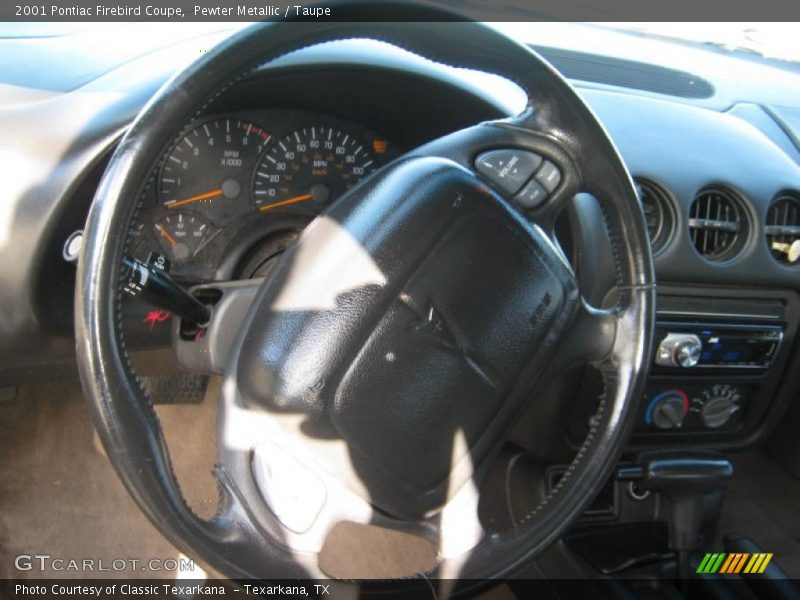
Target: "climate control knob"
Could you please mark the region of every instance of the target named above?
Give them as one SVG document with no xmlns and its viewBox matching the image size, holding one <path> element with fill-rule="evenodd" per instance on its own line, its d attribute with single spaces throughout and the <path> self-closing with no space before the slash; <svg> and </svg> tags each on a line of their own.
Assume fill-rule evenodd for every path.
<svg viewBox="0 0 800 600">
<path fill-rule="evenodd" d="M 700 416 L 704 426 L 709 429 L 718 429 L 723 427 L 729 423 L 734 415 L 739 411 L 740 405 L 741 395 L 738 389 L 729 385 L 716 385 L 711 388 L 703 392 L 704 400 L 700 412 Z"/>
<path fill-rule="evenodd" d="M 680 333 L 668 333 L 666 337 L 661 341 L 657 350 L 655 360 L 656 364 L 662 366 L 687 368 L 696 366 L 699 362 L 703 347 L 700 339 L 697 335 Z"/>
<path fill-rule="evenodd" d="M 663 392 L 651 400 L 645 416 L 647 422 L 655 426 L 660 429 L 667 430 L 680 428 L 688 412 L 689 402 L 687 395 L 683 391 L 671 389 Z"/>
</svg>

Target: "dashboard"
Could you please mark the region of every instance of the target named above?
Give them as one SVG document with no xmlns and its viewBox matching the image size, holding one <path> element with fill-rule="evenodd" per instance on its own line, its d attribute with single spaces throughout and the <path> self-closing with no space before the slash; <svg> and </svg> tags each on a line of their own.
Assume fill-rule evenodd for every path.
<svg viewBox="0 0 800 600">
<path fill-rule="evenodd" d="M 800 361 L 795 340 L 800 317 L 800 163 L 789 125 L 771 118 L 771 108 L 760 105 L 757 90 L 743 90 L 741 100 L 714 97 L 714 76 L 706 73 L 708 97 L 688 97 L 675 90 L 656 92 L 608 83 L 608 73 L 598 73 L 598 82 L 585 75 L 572 81 L 611 134 L 638 186 L 653 245 L 658 283 L 659 346 L 670 334 L 701 337 L 710 360 L 759 364 L 716 364 L 704 367 L 654 364 L 633 444 L 643 448 L 668 443 L 731 448 L 754 443 L 782 416 L 797 390 Z M 178 125 L 144 189 L 128 235 L 128 253 L 142 261 L 161 255 L 175 278 L 187 285 L 263 277 L 304 227 L 337 197 L 399 155 L 440 136 L 481 121 L 503 117 L 518 109 L 513 89 L 379 46 L 344 41 L 321 52 L 311 49 L 260 69 L 216 100 L 192 123 Z M 68 93 L 30 103 L 18 102 L 0 116 L 0 123 L 19 144 L 13 156 L 18 175 L 0 253 L 7 268 L 0 275 L 0 338 L 4 351 L 0 380 L 10 384 L 74 370 L 74 344 L 71 332 L 75 266 L 60 259 L 66 238 L 81 227 L 102 172 L 121 133 L 153 92 L 175 68 L 165 52 L 128 62 Z M 569 254 L 590 300 L 599 305 L 612 301 L 614 275 L 596 201 L 580 196 L 558 227 L 568 254 L 572 240 L 595 251 Z M 126 306 L 126 324 L 134 346 L 162 346 L 169 341 L 170 319 L 131 299 Z M 563 416 L 571 438 L 580 441 L 601 385 L 586 372 L 567 383 L 577 405 Z M 729 332 L 758 332 L 754 342 L 741 334 L 727 347 L 712 347 Z M 594 66 L 592 56 L 570 55 L 564 74 L 577 59 Z M 770 349 L 763 333 L 778 332 L 780 342 Z M 798 75 L 769 73 L 784 86 Z M 628 75 L 647 72 L 649 65 L 638 62 Z M 43 131 L 40 122 L 56 123 L 54 130 Z M 557 64 L 559 55 L 537 48 Z"/>
</svg>

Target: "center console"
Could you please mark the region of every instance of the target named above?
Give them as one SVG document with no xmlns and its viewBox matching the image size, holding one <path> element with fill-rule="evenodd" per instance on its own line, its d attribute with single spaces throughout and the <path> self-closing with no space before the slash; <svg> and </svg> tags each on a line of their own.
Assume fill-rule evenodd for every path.
<svg viewBox="0 0 800 600">
<path fill-rule="evenodd" d="M 789 368 L 800 369 L 800 357 L 795 357 L 793 348 L 800 318 L 800 297 L 792 291 L 668 285 L 659 284 L 655 335 L 650 371 L 629 446 L 631 454 L 642 450 L 694 447 L 726 451 L 749 446 L 780 417 L 795 392 L 787 386 L 793 378 L 783 377 Z M 585 437 L 603 385 L 600 377 L 588 368 L 578 380 L 574 412 L 567 417 L 568 441 L 576 449 Z"/>
<path fill-rule="evenodd" d="M 650 371 L 631 439 L 616 472 L 565 540 L 566 546 L 604 575 L 634 573 L 686 578 L 698 566 L 690 562 L 714 545 L 724 486 L 733 474 L 728 452 L 755 444 L 782 415 L 795 394 L 793 379 L 785 374 L 800 368 L 800 357 L 793 349 L 800 316 L 800 298 L 792 291 L 668 285 L 659 284 L 655 334 Z M 568 426 L 570 444 L 576 449 L 588 431 L 587 422 L 597 409 L 597 398 L 603 383 L 590 369 L 584 371 L 577 393 L 577 412 L 571 415 Z M 564 467 L 553 468 L 547 487 L 553 490 Z"/>
<path fill-rule="evenodd" d="M 703 444 L 739 445 L 757 433 L 771 410 L 779 408 L 778 388 L 790 356 L 800 312 L 796 294 L 773 291 L 659 286 L 655 343 L 651 370 L 632 442 L 633 446 L 669 445 L 670 440 Z"/>
</svg>

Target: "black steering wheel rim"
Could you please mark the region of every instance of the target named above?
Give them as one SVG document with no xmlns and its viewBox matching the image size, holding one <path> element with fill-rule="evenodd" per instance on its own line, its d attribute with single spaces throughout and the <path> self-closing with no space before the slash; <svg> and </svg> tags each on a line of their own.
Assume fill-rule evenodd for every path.
<svg viewBox="0 0 800 600">
<path fill-rule="evenodd" d="M 181 496 L 156 416 L 131 367 L 120 329 L 120 266 L 127 229 L 143 189 L 174 134 L 173 123 L 190 121 L 211 101 L 257 66 L 294 50 L 324 42 L 361 37 L 388 42 L 444 64 L 493 72 L 512 80 L 528 94 L 528 107 L 520 116 L 492 126 L 491 135 L 523 147 L 540 144 L 576 164 L 576 185 L 594 193 L 603 207 L 616 256 L 618 304 L 615 310 L 614 337 L 599 364 L 607 388 L 593 430 L 551 498 L 524 517 L 513 531 L 488 536 L 465 557 L 459 557 L 457 572 L 468 580 L 505 576 L 558 538 L 600 490 L 622 450 L 633 421 L 649 358 L 654 316 L 654 276 L 647 234 L 632 182 L 616 150 L 594 116 L 566 82 L 532 51 L 485 27 L 471 23 L 445 23 L 453 17 L 433 9 L 415 9 L 407 16 L 426 21 L 412 26 L 381 23 L 257 23 L 227 40 L 168 82 L 145 107 L 119 145 L 99 187 L 87 223 L 76 292 L 76 336 L 81 377 L 95 423 L 112 464 L 143 511 L 176 546 L 234 578 L 303 577 L 321 575 L 266 537 L 256 517 L 236 495 L 226 472 L 219 472 L 224 499 L 218 517 L 206 522 L 194 516 Z M 451 149 L 469 146 L 469 132 L 411 154 L 447 156 L 459 162 L 472 158 Z M 454 572 L 443 559 L 434 575 Z M 370 6 L 356 2 L 349 10 L 370 11 Z M 390 5 L 396 11 L 408 10 L 403 5 Z"/>
</svg>

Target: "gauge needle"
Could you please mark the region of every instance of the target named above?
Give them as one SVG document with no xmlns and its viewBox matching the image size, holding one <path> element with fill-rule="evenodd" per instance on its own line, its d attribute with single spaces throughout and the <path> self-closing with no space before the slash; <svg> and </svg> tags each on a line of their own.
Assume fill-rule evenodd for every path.
<svg viewBox="0 0 800 600">
<path fill-rule="evenodd" d="M 311 200 L 313 195 L 309 193 L 289 198 L 281 201 L 260 207 L 259 211 L 263 212 L 284 206 L 290 205 Z"/>
<path fill-rule="evenodd" d="M 155 226 L 161 234 L 173 247 L 178 244 L 177 240 L 160 224 L 156 224 Z"/>
<path fill-rule="evenodd" d="M 214 198 L 223 194 L 223 189 L 216 189 L 205 193 L 179 200 L 171 200 L 164 202 L 164 206 L 168 208 L 173 208 L 195 202 Z"/>
</svg>

